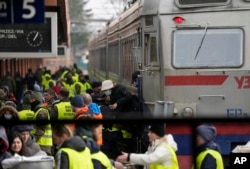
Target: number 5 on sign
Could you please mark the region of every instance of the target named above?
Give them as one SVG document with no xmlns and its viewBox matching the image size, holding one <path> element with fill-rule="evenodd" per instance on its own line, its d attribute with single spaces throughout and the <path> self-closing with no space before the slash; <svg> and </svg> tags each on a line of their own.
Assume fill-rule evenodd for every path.
<svg viewBox="0 0 250 169">
<path fill-rule="evenodd" d="M 40 23 L 44 22 L 45 13 L 44 0 L 12 0 L 13 4 L 13 6 L 14 12 L 13 10 L 14 16 L 14 23 Z"/>
<path fill-rule="evenodd" d="M 34 4 L 35 0 L 23 0 L 23 10 L 26 10 L 30 12 L 28 12 L 23 14 L 22 17 L 24 19 L 30 19 L 34 17 L 36 13 L 36 9 L 33 4 Z"/>
</svg>

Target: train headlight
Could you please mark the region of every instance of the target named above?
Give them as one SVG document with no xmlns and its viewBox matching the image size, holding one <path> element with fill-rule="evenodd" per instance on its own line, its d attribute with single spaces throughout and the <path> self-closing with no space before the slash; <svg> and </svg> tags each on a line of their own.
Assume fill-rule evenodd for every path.
<svg viewBox="0 0 250 169">
<path fill-rule="evenodd" d="M 182 113 L 183 117 L 193 117 L 194 113 L 194 110 L 190 107 L 186 107 L 184 108 Z"/>
</svg>

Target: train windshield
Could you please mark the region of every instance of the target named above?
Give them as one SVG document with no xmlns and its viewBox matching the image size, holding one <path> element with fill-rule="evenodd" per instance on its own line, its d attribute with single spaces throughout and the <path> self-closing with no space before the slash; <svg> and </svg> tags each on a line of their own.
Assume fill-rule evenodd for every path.
<svg viewBox="0 0 250 169">
<path fill-rule="evenodd" d="M 206 68 L 225 67 L 240 67 L 243 63 L 243 29 L 207 29 L 204 33 L 204 30 L 200 29 L 198 30 L 176 30 L 173 34 L 173 63 L 174 67 L 179 68 L 193 68 L 202 67 Z"/>
</svg>

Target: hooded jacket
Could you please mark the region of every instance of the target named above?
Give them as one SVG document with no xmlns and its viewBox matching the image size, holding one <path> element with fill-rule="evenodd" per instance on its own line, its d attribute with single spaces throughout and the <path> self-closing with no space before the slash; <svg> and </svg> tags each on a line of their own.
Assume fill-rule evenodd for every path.
<svg viewBox="0 0 250 169">
<path fill-rule="evenodd" d="M 10 120 L 18 120 L 19 118 L 18 119 L 18 114 L 17 110 L 13 107 L 11 106 L 5 105 L 1 107 L 0 110 L 0 120 L 6 120 L 4 116 L 5 112 L 8 111 L 12 114 L 12 119 Z"/>
<path fill-rule="evenodd" d="M 73 149 L 79 152 L 83 151 L 87 148 L 88 148 L 82 138 L 78 136 L 75 136 L 65 141 L 61 146 L 56 154 L 56 157 L 57 169 L 69 169 L 69 159 L 68 154 L 60 150 L 62 148 L 68 148 Z M 88 157 L 91 158 L 91 157 L 92 156 Z M 84 158 L 83 161 L 84 163 Z"/>
<path fill-rule="evenodd" d="M 207 154 L 201 164 L 201 169 L 216 169 L 217 163 L 216 165 L 216 160 L 212 155 L 208 154 Z M 202 152 L 208 149 L 218 151 L 220 154 L 220 149 L 218 145 L 215 142 L 211 141 L 207 143 L 199 146 L 197 148 L 197 156 Z"/>
<path fill-rule="evenodd" d="M 172 163 L 171 152 L 166 149 L 165 144 L 168 144 L 176 153 L 177 149 L 177 144 L 174 140 L 173 136 L 170 134 L 166 135 L 165 135 L 163 139 L 158 139 L 152 142 L 150 146 L 148 147 L 148 151 L 144 154 L 139 154 L 131 153 L 130 156 L 130 162 L 138 165 L 142 165 L 146 166 L 143 168 L 149 168 L 149 165 L 153 163 L 160 163 L 164 165 L 169 165 Z"/>
<path fill-rule="evenodd" d="M 10 153 L 8 152 L 7 151 L 7 150 L 9 146 L 9 145 L 5 129 L 3 128 L 5 127 L 0 126 L 0 169 L 2 169 L 2 167 L 1 162 L 5 159 L 12 157 Z"/>
</svg>

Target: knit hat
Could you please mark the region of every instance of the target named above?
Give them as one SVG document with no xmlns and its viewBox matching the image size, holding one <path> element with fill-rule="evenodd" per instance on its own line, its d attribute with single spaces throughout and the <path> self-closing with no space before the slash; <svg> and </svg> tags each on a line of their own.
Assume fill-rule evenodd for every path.
<svg viewBox="0 0 250 169">
<path fill-rule="evenodd" d="M 92 88 L 101 87 L 102 85 L 102 83 L 98 81 L 96 81 L 92 83 Z"/>
<path fill-rule="evenodd" d="M 6 100 L 5 105 L 11 106 L 16 109 L 17 107 L 16 103 L 12 101 L 7 101 Z"/>
<path fill-rule="evenodd" d="M 81 95 L 78 95 L 74 97 L 71 99 L 71 105 L 74 107 L 79 108 L 83 107 L 84 103 L 83 98 Z"/>
<path fill-rule="evenodd" d="M 33 129 L 33 125 L 16 125 L 14 126 L 13 126 L 12 130 L 15 131 L 22 132 L 27 131 L 31 131 Z"/>
<path fill-rule="evenodd" d="M 160 137 L 163 137 L 165 134 L 166 128 L 164 123 L 160 123 L 158 124 L 153 124 L 149 125 L 148 129 L 150 129 L 148 130 L 154 133 Z"/>
<path fill-rule="evenodd" d="M 211 124 L 202 124 L 204 125 L 199 125 L 196 129 L 196 131 L 197 135 L 201 136 L 206 142 L 213 141 L 215 139 L 217 132 L 215 126 Z"/>
<path fill-rule="evenodd" d="M 34 99 L 42 103 L 43 103 L 43 98 L 42 97 L 38 92 L 32 91 L 31 96 L 30 94 L 30 98 Z"/>
</svg>

